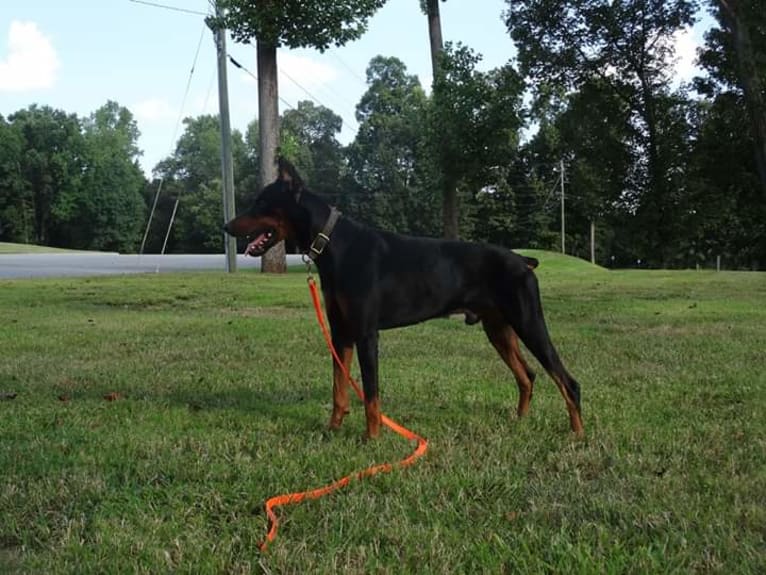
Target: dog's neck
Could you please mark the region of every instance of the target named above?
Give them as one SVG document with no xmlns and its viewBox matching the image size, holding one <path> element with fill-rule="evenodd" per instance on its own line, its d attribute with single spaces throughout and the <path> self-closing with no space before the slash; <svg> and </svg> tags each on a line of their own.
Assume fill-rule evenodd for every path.
<svg viewBox="0 0 766 575">
<path fill-rule="evenodd" d="M 299 204 L 304 217 L 298 222 L 296 222 L 296 238 L 298 246 L 303 253 L 308 253 L 315 238 L 323 231 L 333 209 L 326 202 L 316 195 L 308 190 L 304 190 L 300 197 Z M 325 249 L 331 249 L 331 240 Z"/>
</svg>

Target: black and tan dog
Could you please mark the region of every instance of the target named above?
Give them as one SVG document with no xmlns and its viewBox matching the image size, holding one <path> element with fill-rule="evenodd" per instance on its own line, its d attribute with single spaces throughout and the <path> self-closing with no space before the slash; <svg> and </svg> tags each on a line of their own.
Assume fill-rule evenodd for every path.
<svg viewBox="0 0 766 575">
<path fill-rule="evenodd" d="M 520 393 L 517 414 L 522 417 L 529 409 L 535 375 L 522 357 L 518 342 L 519 337 L 554 380 L 566 402 L 572 431 L 579 435 L 583 433 L 579 385 L 564 367 L 550 339 L 544 320 L 536 277 L 533 271 L 537 261 L 496 246 L 468 242 L 412 237 L 372 229 L 340 215 L 338 211 L 306 188 L 294 167 L 280 159 L 278 180 L 263 189 L 250 209 L 225 225 L 225 231 L 234 236 L 249 238 L 246 254 L 260 256 L 281 240 L 290 239 L 314 260 L 317 266 L 334 345 L 348 370 L 356 346 L 365 395 L 366 437 L 379 435 L 381 417 L 378 389 L 378 330 L 409 325 L 460 311 L 481 321 L 488 338 L 514 374 Z M 349 410 L 348 385 L 340 369 L 334 365 L 332 428 L 338 428 Z"/>
</svg>

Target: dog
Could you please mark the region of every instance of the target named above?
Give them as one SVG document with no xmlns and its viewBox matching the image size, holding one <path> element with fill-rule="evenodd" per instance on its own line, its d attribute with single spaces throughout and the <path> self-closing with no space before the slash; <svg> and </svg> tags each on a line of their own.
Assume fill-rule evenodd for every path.
<svg viewBox="0 0 766 575">
<path fill-rule="evenodd" d="M 538 261 L 497 246 L 463 241 L 414 237 L 373 229 L 344 216 L 305 186 L 294 166 L 280 157 L 277 179 L 260 192 L 249 209 L 225 224 L 224 229 L 231 236 L 248 238 L 246 255 L 261 256 L 281 240 L 290 240 L 314 261 L 318 271 L 333 343 L 346 369 L 350 370 L 355 346 L 362 376 L 367 438 L 379 436 L 381 422 L 379 394 L 378 351 L 379 331 L 413 324 L 454 313 L 466 313 L 466 323 L 481 322 L 488 339 L 513 373 L 519 389 L 518 416 L 524 416 L 529 410 L 535 376 L 523 357 L 519 345 L 519 338 L 553 379 L 566 402 L 572 433 L 583 435 L 579 384 L 566 370 L 551 340 L 544 320 L 538 284 L 534 271 Z M 333 363 L 333 407 L 329 428 L 338 429 L 349 410 L 348 385 L 341 369 Z"/>
</svg>

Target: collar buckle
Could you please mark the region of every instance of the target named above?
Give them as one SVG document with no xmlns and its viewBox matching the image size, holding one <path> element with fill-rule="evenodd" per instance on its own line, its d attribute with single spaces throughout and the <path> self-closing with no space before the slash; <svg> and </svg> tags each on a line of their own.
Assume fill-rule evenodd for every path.
<svg viewBox="0 0 766 575">
<path fill-rule="evenodd" d="M 314 239 L 309 249 L 309 254 L 308 254 L 311 259 L 315 259 L 321 255 L 330 240 L 329 236 L 324 233 L 320 232 Z"/>
<path fill-rule="evenodd" d="M 312 260 L 316 260 L 323 252 L 329 243 L 330 241 L 330 236 L 337 222 L 342 213 L 333 206 L 331 206 L 329 216 L 321 232 L 317 233 L 312 242 L 307 253 L 308 257 Z"/>
</svg>

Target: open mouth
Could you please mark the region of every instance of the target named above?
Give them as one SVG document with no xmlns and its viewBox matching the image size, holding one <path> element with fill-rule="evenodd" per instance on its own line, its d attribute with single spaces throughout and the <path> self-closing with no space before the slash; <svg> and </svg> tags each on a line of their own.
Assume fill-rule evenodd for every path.
<svg viewBox="0 0 766 575">
<path fill-rule="evenodd" d="M 256 257 L 261 255 L 267 251 L 275 242 L 276 238 L 274 230 L 270 229 L 267 229 L 262 231 L 256 232 L 250 236 L 251 238 L 254 234 L 254 239 L 250 241 L 245 249 L 244 254 L 247 256 Z"/>
</svg>

